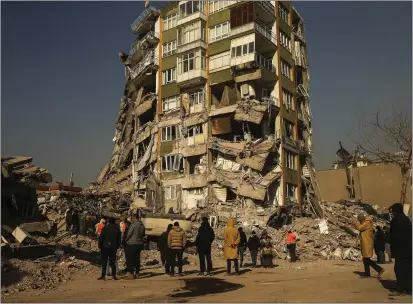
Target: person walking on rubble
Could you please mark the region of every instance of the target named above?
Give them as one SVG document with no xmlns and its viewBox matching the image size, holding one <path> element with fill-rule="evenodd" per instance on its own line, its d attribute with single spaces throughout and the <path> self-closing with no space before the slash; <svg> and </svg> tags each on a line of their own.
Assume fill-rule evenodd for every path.
<svg viewBox="0 0 413 304">
<path fill-rule="evenodd" d="M 175 270 L 175 260 L 177 259 L 178 272 L 178 276 L 182 276 L 183 258 L 183 253 L 185 249 L 186 245 L 186 235 L 184 230 L 179 226 L 179 222 L 175 222 L 171 230 L 168 235 L 168 245 L 171 250 L 171 272 L 170 276 L 174 276 Z"/>
<path fill-rule="evenodd" d="M 389 227 L 385 226 L 384 226 L 383 230 L 384 230 L 385 250 L 385 251 L 388 257 L 388 261 L 385 262 L 387 263 L 392 263 L 391 251 L 390 238 L 390 231 Z"/>
<path fill-rule="evenodd" d="M 240 235 L 238 231 L 234 225 L 235 219 L 229 219 L 227 223 L 227 227 L 225 228 L 224 235 L 224 259 L 226 259 L 227 265 L 227 271 L 226 275 L 231 275 L 231 262 L 234 262 L 235 271 L 234 275 L 239 275 L 238 258 L 239 258 L 238 251 L 238 246 L 240 242 Z"/>
<path fill-rule="evenodd" d="M 247 245 L 250 251 L 252 263 L 252 267 L 255 268 L 256 268 L 257 264 L 257 259 L 258 251 L 260 247 L 260 240 L 256 234 L 256 232 L 254 231 L 252 231 L 252 235 L 248 240 L 248 241 Z"/>
<path fill-rule="evenodd" d="M 159 242 L 158 244 L 161 257 L 162 264 L 165 268 L 165 273 L 166 275 L 170 275 L 171 271 L 171 260 L 170 256 L 171 256 L 170 250 L 168 246 L 168 236 L 173 226 L 172 224 L 168 224 L 167 229 L 167 230 L 162 233 L 159 238 Z"/>
<path fill-rule="evenodd" d="M 127 268 L 129 273 L 126 279 L 135 279 L 139 278 L 140 268 L 140 256 L 141 252 L 144 248 L 145 226 L 139 218 L 139 214 L 134 214 L 135 221 L 130 225 L 124 238 L 125 249 L 125 253 Z"/>
<path fill-rule="evenodd" d="M 103 228 L 98 241 L 98 246 L 101 251 L 101 256 L 102 260 L 101 264 L 102 268 L 101 277 L 98 278 L 98 280 L 105 280 L 105 275 L 106 275 L 108 260 L 112 271 L 112 276 L 113 280 L 119 280 L 116 276 L 116 255 L 117 251 L 120 247 L 121 243 L 121 234 L 116 224 L 114 218 L 109 218 L 109 224 Z"/>
<path fill-rule="evenodd" d="M 287 234 L 286 241 L 287 245 L 287 249 L 289 253 L 290 257 L 290 262 L 296 262 L 296 235 L 293 233 L 291 228 L 289 228 Z"/>
<path fill-rule="evenodd" d="M 358 222 L 355 223 L 356 229 L 360 231 L 360 237 L 361 249 L 363 260 L 364 267 L 365 271 L 365 275 L 361 278 L 366 278 L 370 277 L 370 267 L 371 267 L 378 272 L 379 279 L 384 271 L 384 269 L 371 260 L 372 254 L 373 256 L 374 237 L 372 217 L 366 215 L 361 212 L 357 217 Z"/>
<path fill-rule="evenodd" d="M 262 265 L 264 268 L 268 268 L 273 266 L 273 255 L 272 242 L 272 238 L 267 234 L 266 233 L 266 237 L 260 240 L 261 249 Z"/>
<path fill-rule="evenodd" d="M 385 264 L 385 257 L 384 253 L 385 249 L 385 236 L 383 231 L 381 227 L 379 226 L 377 226 L 374 241 L 374 250 L 376 254 L 377 258 L 377 263 L 380 264 Z"/>
<path fill-rule="evenodd" d="M 238 246 L 238 251 L 240 258 L 240 267 L 243 267 L 244 255 L 245 252 L 247 247 L 247 237 L 245 233 L 242 228 L 241 226 L 240 228 L 239 226 L 238 231 L 240 235 L 240 242 Z"/>
<path fill-rule="evenodd" d="M 198 233 L 195 241 L 200 262 L 200 269 L 199 276 L 204 275 L 204 276 L 211 275 L 212 268 L 212 264 L 211 251 L 212 243 L 215 238 L 215 234 L 213 230 L 208 221 L 208 217 L 203 217 L 201 225 L 199 229 L 198 228 Z"/>
<path fill-rule="evenodd" d="M 395 260 L 394 270 L 395 272 L 397 283 L 397 291 L 391 295 L 396 296 L 406 294 L 411 294 L 412 290 L 412 224 L 410 219 L 403 213 L 403 206 L 401 203 L 397 203 L 389 207 L 393 217 L 390 223 L 390 236 L 391 252 L 392 256 Z"/>
</svg>

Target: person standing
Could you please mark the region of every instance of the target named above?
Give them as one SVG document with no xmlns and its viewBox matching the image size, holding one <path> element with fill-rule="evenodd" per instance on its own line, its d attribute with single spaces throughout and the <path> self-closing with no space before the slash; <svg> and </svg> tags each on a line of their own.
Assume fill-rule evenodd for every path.
<svg viewBox="0 0 413 304">
<path fill-rule="evenodd" d="M 115 280 L 119 280 L 116 276 L 116 254 L 121 244 L 121 235 L 119 230 L 116 224 L 114 218 L 109 218 L 109 224 L 104 227 L 99 237 L 98 246 L 101 251 L 102 262 L 101 263 L 102 268 L 101 277 L 98 278 L 98 280 L 105 280 L 106 273 L 108 261 L 112 270 L 112 278 Z"/>
<path fill-rule="evenodd" d="M 262 265 L 264 268 L 268 268 L 273 266 L 273 262 L 272 260 L 273 258 L 272 241 L 271 237 L 267 234 L 265 238 L 261 239 L 261 249 Z"/>
<path fill-rule="evenodd" d="M 72 213 L 73 213 L 71 208 L 68 208 L 65 214 L 66 230 L 67 231 L 71 231 L 72 225 L 73 224 L 72 217 Z"/>
<path fill-rule="evenodd" d="M 172 261 L 171 270 L 171 276 L 174 276 L 175 270 L 175 259 L 177 259 L 178 267 L 178 276 L 182 276 L 183 257 L 183 253 L 186 245 L 186 235 L 184 230 L 179 226 L 179 222 L 175 222 L 171 230 L 168 235 L 168 245 L 171 250 L 171 263 Z"/>
<path fill-rule="evenodd" d="M 238 246 L 240 242 L 240 235 L 238 231 L 234 226 L 235 220 L 230 218 L 227 223 L 227 227 L 225 228 L 224 235 L 224 259 L 226 259 L 227 265 L 227 271 L 226 275 L 231 275 L 231 261 L 235 262 L 234 263 L 235 271 L 234 275 L 239 275 L 238 258 L 239 258 L 238 251 Z"/>
<path fill-rule="evenodd" d="M 252 263 L 252 267 L 255 268 L 257 265 L 257 259 L 258 251 L 260 247 L 260 241 L 255 231 L 252 231 L 252 235 L 248 240 L 247 246 L 250 251 Z"/>
<path fill-rule="evenodd" d="M 98 238 L 101 235 L 102 231 L 105 226 L 105 219 L 102 218 L 98 224 L 96 224 L 95 229 L 95 233 Z"/>
<path fill-rule="evenodd" d="M 127 279 L 135 279 L 139 278 L 140 268 L 140 254 L 144 247 L 145 227 L 140 219 L 138 214 L 135 214 L 135 218 L 133 223 L 129 227 L 125 236 L 124 240 L 125 248 L 125 254 L 128 272 L 129 272 Z"/>
<path fill-rule="evenodd" d="M 74 212 L 72 214 L 72 225 L 71 230 L 73 234 L 77 234 L 78 233 L 79 221 L 79 216 L 77 211 L 75 209 Z"/>
<path fill-rule="evenodd" d="M 296 235 L 293 233 L 291 228 L 290 227 L 287 233 L 286 241 L 287 245 L 287 249 L 289 253 L 291 262 L 296 262 Z"/>
<path fill-rule="evenodd" d="M 197 275 L 211 275 L 212 267 L 211 249 L 212 243 L 215 239 L 215 235 L 213 230 L 208 221 L 208 218 L 204 217 L 203 216 L 201 225 L 199 229 L 198 228 L 198 233 L 195 241 L 200 262 L 200 273 Z"/>
<path fill-rule="evenodd" d="M 390 231 L 389 227 L 385 226 L 383 229 L 384 231 L 385 247 L 385 251 L 388 257 L 388 259 L 387 263 L 392 263 L 391 251 L 390 238 Z"/>
<path fill-rule="evenodd" d="M 411 294 L 412 290 L 412 224 L 410 219 L 403 213 L 403 206 L 401 203 L 397 203 L 389 207 L 393 217 L 390 223 L 390 241 L 392 258 L 395 259 L 394 269 L 397 282 L 397 289 L 393 296 L 403 295 L 405 293 Z"/>
<path fill-rule="evenodd" d="M 377 263 L 380 264 L 385 264 L 385 257 L 384 253 L 385 249 L 385 236 L 383 231 L 381 227 L 379 226 L 377 226 L 374 242 L 374 248 L 377 258 Z"/>
<path fill-rule="evenodd" d="M 370 267 L 371 267 L 378 272 L 378 277 L 379 279 L 384 271 L 384 269 L 371 260 L 373 253 L 374 238 L 373 231 L 373 227 L 372 218 L 362 213 L 360 213 L 357 218 L 358 222 L 355 223 L 356 229 L 360 231 L 360 236 L 361 250 L 362 254 L 365 273 L 364 278 L 370 277 Z"/>
<path fill-rule="evenodd" d="M 171 271 L 171 265 L 170 250 L 168 244 L 168 236 L 173 226 L 172 224 L 168 224 L 167 229 L 167 230 L 162 233 L 159 238 L 159 242 L 158 244 L 160 252 L 162 264 L 165 268 L 165 273 L 166 275 L 170 275 Z"/>
<path fill-rule="evenodd" d="M 238 231 L 240 235 L 240 242 L 238 246 L 238 251 L 240 258 L 240 267 L 243 267 L 244 255 L 245 252 L 247 247 L 247 238 L 245 233 L 242 228 L 243 227 L 239 227 L 238 230 Z"/>
</svg>

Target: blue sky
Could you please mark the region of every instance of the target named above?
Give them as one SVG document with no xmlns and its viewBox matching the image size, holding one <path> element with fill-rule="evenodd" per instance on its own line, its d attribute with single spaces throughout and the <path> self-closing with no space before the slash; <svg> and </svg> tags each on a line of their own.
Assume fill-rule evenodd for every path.
<svg viewBox="0 0 413 304">
<path fill-rule="evenodd" d="M 114 124 L 124 86 L 124 69 L 118 58 L 118 51 L 127 51 L 134 38 L 130 25 L 143 9 L 145 2 L 1 2 L 1 58 L 2 62 L 1 81 L 1 156 L 26 155 L 34 157 L 34 164 L 47 168 L 53 175 L 55 180 L 67 182 L 73 171 L 75 184 L 83 186 L 94 180 L 101 169 L 110 159 L 113 148 Z M 328 168 L 335 157 L 339 139 L 348 150 L 355 148 L 347 134 L 357 130 L 357 126 L 363 115 L 368 115 L 379 109 L 383 112 L 389 109 L 392 103 L 405 107 L 411 114 L 412 86 L 412 2 L 311 2 L 293 2 L 305 20 L 309 56 L 311 83 L 311 103 L 313 115 L 313 142 L 316 168 Z M 151 1 L 151 5 L 160 7 L 162 3 Z"/>
</svg>

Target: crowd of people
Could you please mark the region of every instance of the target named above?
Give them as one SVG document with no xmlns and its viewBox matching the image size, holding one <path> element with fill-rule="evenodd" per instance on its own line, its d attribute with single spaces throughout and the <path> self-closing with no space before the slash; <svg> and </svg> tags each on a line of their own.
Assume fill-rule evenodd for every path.
<svg viewBox="0 0 413 304">
<path fill-rule="evenodd" d="M 378 264 L 391 263 L 395 260 L 394 270 L 397 282 L 397 289 L 392 296 L 411 294 L 412 286 L 412 222 L 404 213 L 402 204 L 397 203 L 390 207 L 392 218 L 389 227 L 382 227 L 378 226 L 374 229 L 372 217 L 362 213 L 358 215 L 355 224 L 356 229 L 360 232 L 361 253 L 363 258 L 364 272 L 363 278 L 370 278 L 370 268 L 374 269 L 380 278 L 385 270 Z M 127 275 L 126 279 L 139 279 L 141 264 L 140 257 L 145 241 L 145 228 L 137 213 L 131 218 L 121 218 L 119 225 L 115 224 L 115 218 L 102 219 L 95 224 L 95 233 L 98 238 L 98 246 L 101 251 L 102 273 L 98 280 L 104 280 L 107 275 L 112 275 L 113 280 L 117 280 L 118 267 L 117 262 L 118 253 L 125 254 Z M 239 275 L 240 267 L 244 267 L 244 255 L 249 249 L 253 269 L 257 266 L 258 255 L 261 266 L 265 268 L 274 267 L 273 259 L 276 254 L 273 241 L 265 229 L 259 237 L 254 230 L 248 239 L 242 227 L 236 228 L 234 219 L 229 219 L 224 232 L 224 243 L 223 254 L 227 264 L 226 275 Z M 186 233 L 179 225 L 179 221 L 169 225 L 159 238 L 158 247 L 160 252 L 162 264 L 165 270 L 165 275 L 174 276 L 176 267 L 180 277 L 183 273 L 183 255 L 187 245 Z M 211 250 L 215 238 L 215 234 L 207 218 L 203 217 L 195 241 L 200 267 L 198 276 L 210 276 L 213 269 Z M 296 262 L 296 244 L 297 238 L 290 227 L 285 238 L 287 255 L 291 262 Z M 78 212 L 68 209 L 66 213 L 66 228 L 73 233 L 78 233 L 80 224 Z M 371 260 L 375 251 L 377 258 L 377 262 Z"/>
</svg>

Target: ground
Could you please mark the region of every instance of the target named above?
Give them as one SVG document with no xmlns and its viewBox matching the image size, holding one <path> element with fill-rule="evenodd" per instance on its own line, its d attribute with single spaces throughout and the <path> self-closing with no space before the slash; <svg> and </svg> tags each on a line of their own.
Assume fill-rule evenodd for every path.
<svg viewBox="0 0 413 304">
<path fill-rule="evenodd" d="M 276 260 L 277 267 L 268 269 L 244 267 L 240 276 L 225 276 L 224 262 L 220 261 L 214 261 L 215 270 L 212 277 L 197 277 L 197 267 L 188 265 L 184 269 L 185 275 L 181 278 L 165 276 L 159 267 L 147 268 L 143 270 L 141 279 L 130 281 L 125 280 L 113 281 L 109 278 L 105 281 L 96 281 L 99 274 L 96 268 L 87 276 L 79 277 L 72 281 L 60 284 L 57 288 L 43 292 L 36 290 L 20 292 L 9 296 L 2 296 L 3 302 L 146 302 L 272 302 L 412 302 L 412 296 L 394 297 L 389 297 L 390 289 L 394 287 L 394 279 L 393 264 L 384 264 L 385 272 L 381 280 L 374 277 L 362 280 L 360 276 L 363 266 L 361 262 L 335 261 L 298 262 L 292 265 L 286 261 Z M 376 275 L 372 270 L 372 276 Z"/>
</svg>

